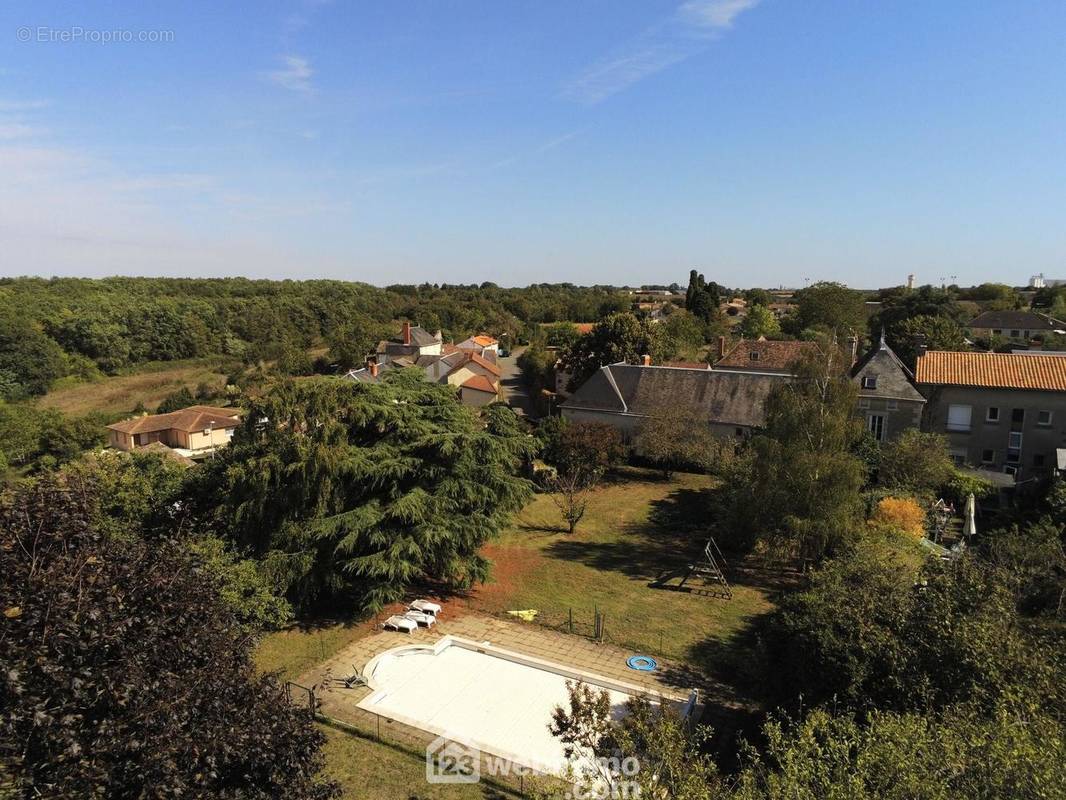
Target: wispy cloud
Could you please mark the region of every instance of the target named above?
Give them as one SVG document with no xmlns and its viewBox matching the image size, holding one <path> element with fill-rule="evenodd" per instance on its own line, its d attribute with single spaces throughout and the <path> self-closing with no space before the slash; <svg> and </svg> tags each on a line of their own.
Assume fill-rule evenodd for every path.
<svg viewBox="0 0 1066 800">
<path fill-rule="evenodd" d="M 579 129 L 564 134 L 554 138 L 542 144 L 536 149 L 536 153 L 543 153 L 553 149 L 576 137 L 583 132 L 583 129 Z"/>
<path fill-rule="evenodd" d="M 282 69 L 267 72 L 266 77 L 274 83 L 288 90 L 303 92 L 312 92 L 313 88 L 311 80 L 315 72 L 306 58 L 295 55 L 284 55 L 282 59 L 284 65 Z"/>
<path fill-rule="evenodd" d="M 19 139 L 27 139 L 44 133 L 43 129 L 38 128 L 21 122 L 6 122 L 0 121 L 0 140 L 9 141 Z"/>
<path fill-rule="evenodd" d="M 113 188 L 119 191 L 183 190 L 196 191 L 209 189 L 214 187 L 216 183 L 214 176 L 204 174 L 186 173 L 170 173 L 168 174 L 157 174 L 143 175 L 119 179 L 112 184 Z"/>
<path fill-rule="evenodd" d="M 554 149 L 573 139 L 583 133 L 587 128 L 580 128 L 549 139 L 531 150 L 524 153 L 516 154 L 501 159 L 489 165 L 489 169 L 498 169 L 506 167 L 521 161 L 525 157 L 531 154 L 536 155 L 542 154 Z"/>
<path fill-rule="evenodd" d="M 761 0 L 688 0 L 676 9 L 671 16 L 661 21 L 607 57 L 592 65 L 565 86 L 562 93 L 565 98 L 588 104 L 595 104 L 625 89 L 639 81 L 703 51 L 713 39 L 732 27 L 735 20 L 743 12 L 756 6 Z"/>
<path fill-rule="evenodd" d="M 679 14 L 697 25 L 720 30 L 731 28 L 734 19 L 743 12 L 756 6 L 760 0 L 690 0 L 680 7 Z"/>
<path fill-rule="evenodd" d="M 39 110 L 47 107 L 50 104 L 44 100 L 6 100 L 0 99 L 0 112 L 7 113 Z"/>
</svg>

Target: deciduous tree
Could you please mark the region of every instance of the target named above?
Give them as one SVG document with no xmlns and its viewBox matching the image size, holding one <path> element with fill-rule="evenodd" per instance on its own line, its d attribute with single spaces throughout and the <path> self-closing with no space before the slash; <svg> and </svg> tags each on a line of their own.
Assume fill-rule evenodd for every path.
<svg viewBox="0 0 1066 800">
<path fill-rule="evenodd" d="M 779 336 L 781 332 L 781 327 L 777 318 L 769 308 L 763 305 L 753 305 L 748 308 L 747 314 L 739 327 L 743 336 L 750 339 L 757 339 L 761 337 L 771 338 Z"/>
<path fill-rule="evenodd" d="M 25 796 L 136 798 L 148 797 L 285 798 L 320 800 L 337 796 L 337 788 L 320 777 L 322 736 L 304 711 L 290 704 L 275 677 L 258 675 L 251 658 L 250 641 L 218 599 L 216 585 L 182 545 L 105 535 L 94 529 L 93 501 L 87 487 L 48 480 L 0 501 L 0 602 L 4 667 L 0 675 L 0 742 L 4 746 L 5 774 Z"/>
</svg>

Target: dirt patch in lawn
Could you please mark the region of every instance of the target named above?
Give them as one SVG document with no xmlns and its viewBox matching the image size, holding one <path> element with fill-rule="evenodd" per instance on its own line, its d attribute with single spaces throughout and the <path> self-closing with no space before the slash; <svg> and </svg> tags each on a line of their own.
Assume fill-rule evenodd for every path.
<svg viewBox="0 0 1066 800">
<path fill-rule="evenodd" d="M 508 609 L 510 599 L 525 581 L 528 575 L 537 569 L 543 559 L 540 553 L 529 548 L 510 546 L 490 543 L 483 546 L 481 553 L 492 562 L 489 582 L 477 585 L 463 598 L 467 607 L 496 611 Z"/>
</svg>

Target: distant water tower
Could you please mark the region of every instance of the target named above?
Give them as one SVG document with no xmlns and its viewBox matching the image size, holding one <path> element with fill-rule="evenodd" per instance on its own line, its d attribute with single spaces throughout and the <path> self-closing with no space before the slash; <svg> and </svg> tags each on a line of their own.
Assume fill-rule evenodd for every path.
<svg viewBox="0 0 1066 800">
<path fill-rule="evenodd" d="M 915 275 L 912 273 L 907 276 L 907 288 L 913 290 L 915 285 Z"/>
</svg>

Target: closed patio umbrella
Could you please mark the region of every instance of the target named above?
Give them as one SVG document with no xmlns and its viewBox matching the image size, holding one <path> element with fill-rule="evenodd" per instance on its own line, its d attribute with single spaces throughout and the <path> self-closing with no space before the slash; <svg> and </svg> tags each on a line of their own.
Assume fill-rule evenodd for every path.
<svg viewBox="0 0 1066 800">
<path fill-rule="evenodd" d="M 967 498 L 965 506 L 965 515 L 963 533 L 967 536 L 972 536 L 976 534 L 975 513 L 976 504 L 974 494 L 970 493 Z"/>
</svg>

